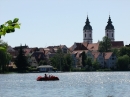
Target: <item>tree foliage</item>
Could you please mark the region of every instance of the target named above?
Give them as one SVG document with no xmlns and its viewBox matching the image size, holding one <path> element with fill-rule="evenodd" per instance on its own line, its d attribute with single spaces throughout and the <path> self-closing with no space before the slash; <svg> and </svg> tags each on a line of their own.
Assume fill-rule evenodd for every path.
<svg viewBox="0 0 130 97">
<path fill-rule="evenodd" d="M 101 65 L 100 67 L 99 61 L 98 63 L 96 60 L 92 62 L 92 64 L 93 70 L 97 70 L 100 69 Z"/>
<path fill-rule="evenodd" d="M 127 55 L 130 57 L 130 47 L 122 47 L 120 50 L 119 54 L 120 56 Z"/>
<path fill-rule="evenodd" d="M 1 40 L 0 41 L 0 71 L 5 72 L 8 68 L 8 64 L 11 59 L 11 55 L 7 52 L 8 44 L 4 42 Z M 19 20 L 20 19 L 16 18 L 12 21 L 13 20 L 8 20 L 8 21 L 1 25 L 0 26 L 0 39 L 3 34 L 5 37 L 6 33 L 8 33 L 15 32 L 15 28 L 21 29 L 20 28 L 20 23 L 18 23 Z"/>
<path fill-rule="evenodd" d="M 8 66 L 8 64 L 11 59 L 11 57 L 9 53 L 7 52 L 8 44 L 5 42 L 1 40 L 0 41 L 0 71 L 4 73 L 6 70 L 7 72 Z"/>
<path fill-rule="evenodd" d="M 29 66 L 26 56 L 25 57 L 24 52 L 22 48 L 22 46 L 20 46 L 19 53 L 17 57 L 16 56 L 15 65 L 16 65 L 19 72 L 25 72 L 26 69 L 27 71 L 28 64 Z"/>
<path fill-rule="evenodd" d="M 99 41 L 99 51 L 102 52 L 108 52 L 111 48 L 111 40 L 106 36 L 104 36 L 102 40 L 103 41 Z"/>
<path fill-rule="evenodd" d="M 8 21 L 1 25 L 0 26 L 0 39 L 3 34 L 5 37 L 6 33 L 8 33 L 15 32 L 15 28 L 21 29 L 20 28 L 20 23 L 18 23 L 19 19 L 17 18 L 16 18 L 12 21 L 13 20 L 8 20 Z"/>
<path fill-rule="evenodd" d="M 39 65 L 47 65 L 47 62 L 44 60 L 40 60 Z"/>
<path fill-rule="evenodd" d="M 70 71 L 70 70 L 72 66 L 72 58 L 70 54 L 65 54 L 63 60 L 64 58 L 64 62 L 62 67 L 63 71 Z"/>
<path fill-rule="evenodd" d="M 58 69 L 56 70 L 65 71 L 69 71 L 71 69 L 72 63 L 72 58 L 70 54 L 65 54 L 61 52 L 63 51 L 59 48 L 57 51 L 57 53 L 51 58 L 50 59 L 51 65 L 56 68 Z"/>
<path fill-rule="evenodd" d="M 86 70 L 91 71 L 92 69 L 92 62 L 91 58 L 87 57 L 85 61 L 86 66 Z"/>
<path fill-rule="evenodd" d="M 86 62 L 85 61 L 87 57 L 85 53 L 85 51 L 83 51 L 82 56 L 82 64 L 84 68 L 86 64 Z"/>
<path fill-rule="evenodd" d="M 123 71 L 130 69 L 129 68 L 130 61 L 130 57 L 128 55 L 125 55 L 118 57 L 117 64 L 117 69 Z"/>
<path fill-rule="evenodd" d="M 119 50 L 115 48 L 115 49 L 110 50 L 117 56 L 115 57 L 118 57 L 120 56 L 120 50 Z"/>
</svg>

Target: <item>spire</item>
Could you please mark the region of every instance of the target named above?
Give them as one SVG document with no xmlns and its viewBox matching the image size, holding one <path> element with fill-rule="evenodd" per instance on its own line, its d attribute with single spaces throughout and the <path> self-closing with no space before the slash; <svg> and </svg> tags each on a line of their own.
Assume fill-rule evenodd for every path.
<svg viewBox="0 0 130 97">
<path fill-rule="evenodd" d="M 87 17 L 84 28 L 82 29 L 85 30 L 92 30 L 92 28 L 89 21 L 88 16 L 87 14 Z"/>
<path fill-rule="evenodd" d="M 111 18 L 109 14 L 109 18 L 107 23 L 108 23 L 105 29 L 105 30 L 110 29 L 114 30 L 114 26 L 112 24 Z"/>
<path fill-rule="evenodd" d="M 88 18 L 88 14 L 87 17 L 85 24 L 86 22 L 86 26 L 88 24 L 89 26 L 90 23 Z"/>
<path fill-rule="evenodd" d="M 112 22 L 109 14 L 109 18 L 107 23 L 110 24 L 112 24 Z"/>
</svg>

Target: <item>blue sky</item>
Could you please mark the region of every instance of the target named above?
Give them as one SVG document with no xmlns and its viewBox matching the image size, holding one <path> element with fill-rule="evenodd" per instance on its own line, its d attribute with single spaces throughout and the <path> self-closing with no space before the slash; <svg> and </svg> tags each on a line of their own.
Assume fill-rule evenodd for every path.
<svg viewBox="0 0 130 97">
<path fill-rule="evenodd" d="M 26 44 L 30 47 L 44 47 L 58 45 L 65 45 L 68 47 L 72 46 L 75 42 L 83 42 L 83 27 L 85 23 L 87 16 L 88 15 L 90 22 L 91 25 L 93 29 L 93 41 L 95 44 L 98 40 L 102 40 L 102 38 L 105 34 L 105 27 L 107 24 L 108 19 L 109 15 L 110 14 L 113 24 L 115 28 L 115 40 L 118 41 L 124 41 L 124 44 L 129 44 L 130 42 L 129 34 L 130 32 L 130 0 L 1 0 L 0 3 L 0 24 L 2 24 L 8 20 L 12 20 L 15 18 L 19 18 L 19 22 L 21 23 L 21 29 L 16 30 L 15 32 L 10 34 L 6 34 L 6 36 L 2 36 L 2 40 L 3 40 L 13 47 L 18 46 L 21 44 L 24 45 Z"/>
</svg>

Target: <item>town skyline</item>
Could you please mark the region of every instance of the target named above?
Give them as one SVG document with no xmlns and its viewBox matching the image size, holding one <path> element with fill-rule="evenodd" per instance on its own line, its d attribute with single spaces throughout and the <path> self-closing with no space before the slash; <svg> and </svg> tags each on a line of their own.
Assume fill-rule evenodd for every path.
<svg viewBox="0 0 130 97">
<path fill-rule="evenodd" d="M 19 22 L 21 23 L 21 29 L 16 30 L 14 33 L 8 34 L 4 37 L 3 35 L 1 39 L 6 42 L 13 47 L 27 44 L 30 47 L 45 47 L 50 46 L 65 45 L 68 47 L 72 46 L 75 42 L 83 42 L 83 28 L 85 24 L 88 15 L 89 20 L 91 25 L 93 29 L 93 43 L 95 43 L 103 39 L 101 38 L 105 36 L 105 28 L 107 24 L 110 14 L 112 22 L 115 29 L 115 41 L 124 41 L 124 45 L 129 44 L 130 42 L 128 35 L 129 33 L 129 21 L 130 14 L 129 12 L 130 6 L 128 5 L 130 1 L 122 1 L 124 0 L 118 1 L 117 0 L 111 1 L 113 0 L 107 1 L 87 1 L 83 0 L 82 2 L 77 0 L 77 1 L 72 0 L 70 1 L 59 0 L 53 1 L 41 1 L 43 0 L 35 1 L 37 0 L 32 1 L 28 0 L 29 1 L 19 1 L 15 0 L 11 1 L 6 1 L 2 0 L 0 6 L 1 16 L 0 20 L 0 24 L 2 24 L 8 20 L 11 20 L 15 18 L 19 18 Z M 6 7 L 3 5 L 7 5 Z M 10 11 L 10 7 L 12 11 Z"/>
</svg>

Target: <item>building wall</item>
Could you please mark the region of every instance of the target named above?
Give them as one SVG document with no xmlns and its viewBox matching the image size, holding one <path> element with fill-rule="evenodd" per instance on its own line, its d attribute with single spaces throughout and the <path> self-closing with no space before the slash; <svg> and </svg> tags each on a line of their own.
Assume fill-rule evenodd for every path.
<svg viewBox="0 0 130 97">
<path fill-rule="evenodd" d="M 93 43 L 92 36 L 92 31 L 90 30 L 84 30 L 83 33 L 83 42 Z"/>
<path fill-rule="evenodd" d="M 105 67 L 110 68 L 115 66 L 116 64 L 116 60 L 117 60 L 116 56 L 111 56 L 109 59 L 105 60 L 105 64 L 106 62 Z"/>
<path fill-rule="evenodd" d="M 98 61 L 96 62 L 100 62 L 99 63 L 103 68 L 104 66 L 104 58 L 101 53 L 100 53 L 96 60 Z"/>
<path fill-rule="evenodd" d="M 110 41 L 114 41 L 116 39 L 114 38 L 115 36 L 114 30 L 106 30 L 105 32 L 105 36 L 106 36 L 110 39 L 112 40 Z"/>
</svg>

